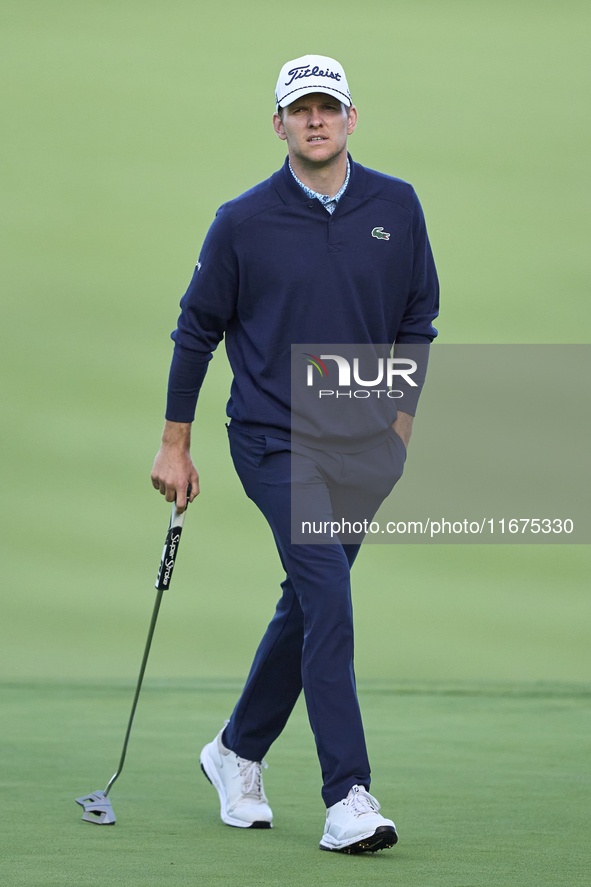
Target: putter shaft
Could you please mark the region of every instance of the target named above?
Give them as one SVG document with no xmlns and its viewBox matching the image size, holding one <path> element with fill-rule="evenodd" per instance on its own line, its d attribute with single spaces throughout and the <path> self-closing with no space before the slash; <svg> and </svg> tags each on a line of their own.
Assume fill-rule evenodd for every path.
<svg viewBox="0 0 591 887">
<path fill-rule="evenodd" d="M 104 791 L 105 798 L 107 796 L 110 789 L 121 773 L 123 768 L 128 744 L 143 680 L 159 611 L 164 589 L 159 589 L 157 592 L 147 639 L 141 664 L 137 685 L 123 745 L 122 752 L 118 767 L 115 773 L 109 781 Z"/>
</svg>

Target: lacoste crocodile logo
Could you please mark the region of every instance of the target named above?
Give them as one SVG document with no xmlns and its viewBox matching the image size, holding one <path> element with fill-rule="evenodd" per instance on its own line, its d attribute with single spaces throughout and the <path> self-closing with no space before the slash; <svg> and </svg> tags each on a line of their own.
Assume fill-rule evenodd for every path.
<svg viewBox="0 0 591 887">
<path fill-rule="evenodd" d="M 389 240 L 390 238 L 390 233 L 384 231 L 382 226 L 376 227 L 371 231 L 371 236 L 378 239 Z"/>
</svg>

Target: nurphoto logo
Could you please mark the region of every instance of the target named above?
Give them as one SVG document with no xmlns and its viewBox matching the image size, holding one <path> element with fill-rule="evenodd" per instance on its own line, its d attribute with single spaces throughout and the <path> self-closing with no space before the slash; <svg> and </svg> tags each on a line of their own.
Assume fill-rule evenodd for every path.
<svg viewBox="0 0 591 887">
<path fill-rule="evenodd" d="M 401 398 L 404 392 L 392 389 L 395 377 L 401 377 L 410 387 L 418 387 L 417 382 L 411 378 L 417 369 L 417 362 L 409 358 L 377 358 L 376 378 L 368 380 L 360 377 L 359 358 L 353 358 L 351 371 L 351 362 L 340 354 L 322 354 L 318 356 L 304 352 L 304 358 L 307 363 L 307 387 L 314 387 L 315 368 L 323 380 L 329 376 L 329 370 L 326 365 L 325 361 L 332 361 L 336 364 L 338 388 L 351 388 L 351 374 L 355 384 L 362 387 L 351 392 L 337 391 L 335 397 L 347 397 L 366 398 L 371 396 L 370 388 L 378 398 L 383 394 L 390 398 Z M 319 398 L 335 395 L 335 389 L 319 389 L 318 394 Z M 335 376 L 335 367 L 331 366 L 331 375 Z M 384 382 L 387 387 L 383 388 L 376 388 Z"/>
</svg>

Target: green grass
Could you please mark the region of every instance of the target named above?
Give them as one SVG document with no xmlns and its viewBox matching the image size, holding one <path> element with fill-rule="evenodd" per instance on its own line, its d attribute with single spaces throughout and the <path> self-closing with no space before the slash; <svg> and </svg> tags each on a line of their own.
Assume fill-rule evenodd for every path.
<svg viewBox="0 0 591 887">
<path fill-rule="evenodd" d="M 287 729 L 268 755 L 265 785 L 275 813 L 274 830 L 253 832 L 227 828 L 219 821 L 217 796 L 198 768 L 198 749 L 213 736 L 232 707 L 238 687 L 218 682 L 148 683 L 139 707 L 125 770 L 110 794 L 118 822 L 112 828 L 85 824 L 73 798 L 103 787 L 117 765 L 132 686 L 64 683 L 5 685 L 0 689 L 5 727 L 1 775 L 5 796 L 0 812 L 4 848 L 1 866 L 3 881 L 12 887 L 178 885 L 242 887 L 331 887 L 353 882 L 381 887 L 395 882 L 410 887 L 477 887 L 520 884 L 535 887 L 587 885 L 590 859 L 587 749 L 591 691 L 590 685 L 465 683 L 361 686 L 360 697 L 369 737 L 375 791 L 386 815 L 394 817 L 402 837 L 392 851 L 352 858 L 318 851 L 324 816 L 317 760 L 303 705 L 299 703 Z"/>
<path fill-rule="evenodd" d="M 168 338 L 210 220 L 219 205 L 272 173 L 285 155 L 270 126 L 276 75 L 284 60 L 318 50 L 343 61 L 361 117 L 350 147 L 355 160 L 413 182 L 422 200 L 442 284 L 442 343 L 588 343 L 591 318 L 588 213 L 588 3 L 395 0 L 377 5 L 303 0 L 290 22 L 265 0 L 219 4 L 149 0 L 4 0 L 0 36 L 2 140 L 0 144 L 0 290 L 0 396 L 2 457 L 0 674 L 10 682 L 0 728 L 4 777 L 1 876 L 8 885 L 79 884 L 328 885 L 355 882 L 413 887 L 581 883 L 587 837 L 581 736 L 589 700 L 576 688 L 589 683 L 588 547 L 372 546 L 355 567 L 356 658 L 378 795 L 401 825 L 401 847 L 375 858 L 349 860 L 316 851 L 322 818 L 317 763 L 302 709 L 271 752 L 267 783 L 278 818 L 273 833 L 243 834 L 221 828 L 209 787 L 195 770 L 196 753 L 227 714 L 278 593 L 279 567 L 268 528 L 243 494 L 228 457 L 224 425 L 229 372 L 222 350 L 215 357 L 201 397 L 194 450 L 204 492 L 189 514 L 173 587 L 165 599 L 149 667 L 151 684 L 141 702 L 127 770 L 113 795 L 119 822 L 111 831 L 82 824 L 73 797 L 104 785 L 115 767 L 153 601 L 153 583 L 169 512 L 147 480 L 160 433 L 171 344 Z M 550 397 L 546 420 L 568 437 L 569 420 Z"/>
</svg>

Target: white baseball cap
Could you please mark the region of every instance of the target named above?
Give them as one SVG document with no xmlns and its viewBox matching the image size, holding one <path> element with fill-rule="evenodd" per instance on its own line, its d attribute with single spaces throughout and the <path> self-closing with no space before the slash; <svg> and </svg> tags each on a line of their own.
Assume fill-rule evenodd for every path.
<svg viewBox="0 0 591 887">
<path fill-rule="evenodd" d="M 316 55 L 307 55 L 288 62 L 282 68 L 278 78 L 275 97 L 277 107 L 284 108 L 300 97 L 310 93 L 320 92 L 328 94 L 341 101 L 347 106 L 352 106 L 352 100 L 344 70 L 340 63 L 332 58 Z"/>
</svg>

